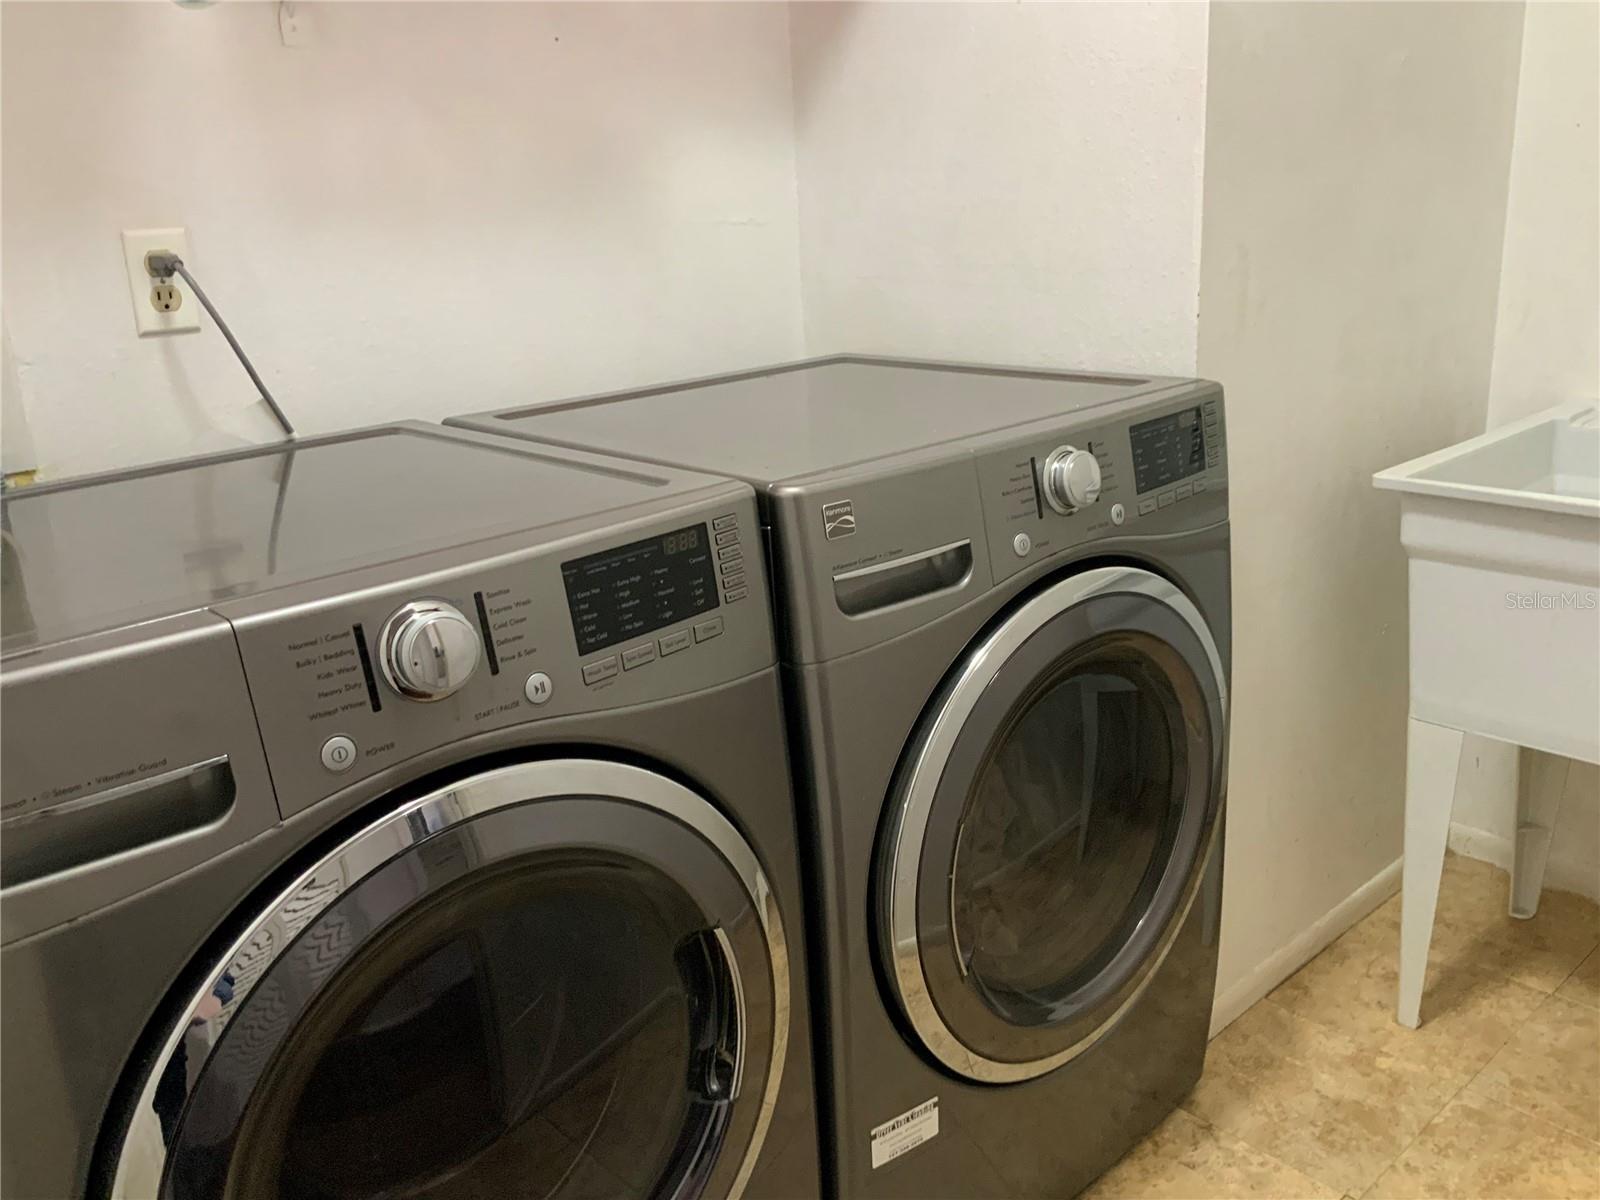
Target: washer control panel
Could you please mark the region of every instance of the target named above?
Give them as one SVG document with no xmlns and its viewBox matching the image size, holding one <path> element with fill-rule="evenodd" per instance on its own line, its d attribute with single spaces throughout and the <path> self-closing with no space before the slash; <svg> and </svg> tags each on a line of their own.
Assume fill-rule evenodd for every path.
<svg viewBox="0 0 1600 1200">
<path fill-rule="evenodd" d="M 1191 389 L 1134 417 L 1094 423 L 1090 412 L 1071 425 L 1027 436 L 998 450 L 979 454 L 977 464 L 994 579 L 1000 580 L 1047 556 L 1098 537 L 1157 535 L 1212 523 L 1226 517 L 1223 415 L 1220 388 Z"/>
<path fill-rule="evenodd" d="M 529 548 L 508 537 L 430 556 L 402 579 L 347 590 L 341 599 L 296 603 L 274 596 L 217 608 L 234 626 L 284 816 L 405 759 L 509 726 L 664 699 L 728 682 L 772 665 L 774 653 L 761 557 L 740 553 L 742 530 L 757 528 L 753 495 L 744 492 L 696 515 L 634 522 L 606 538 L 588 537 Z"/>
</svg>

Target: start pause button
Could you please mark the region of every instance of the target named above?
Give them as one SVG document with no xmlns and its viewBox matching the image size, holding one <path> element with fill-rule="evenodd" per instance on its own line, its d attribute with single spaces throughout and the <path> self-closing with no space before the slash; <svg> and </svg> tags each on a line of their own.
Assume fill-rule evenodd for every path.
<svg viewBox="0 0 1600 1200">
<path fill-rule="evenodd" d="M 551 699 L 553 688 L 552 679 L 545 672 L 534 672 L 527 677 L 524 690 L 526 699 L 534 705 L 543 705 Z"/>
</svg>

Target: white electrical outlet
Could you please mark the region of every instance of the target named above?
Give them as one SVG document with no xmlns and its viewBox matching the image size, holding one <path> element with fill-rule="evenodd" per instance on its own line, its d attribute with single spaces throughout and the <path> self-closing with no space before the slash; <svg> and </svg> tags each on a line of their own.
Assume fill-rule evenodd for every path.
<svg viewBox="0 0 1600 1200">
<path fill-rule="evenodd" d="M 197 331 L 201 326 L 201 307 L 181 277 L 154 278 L 146 267 L 146 254 L 163 249 L 175 254 L 188 265 L 189 259 L 186 231 L 181 228 L 126 230 L 121 233 L 137 331 L 140 336 Z"/>
</svg>

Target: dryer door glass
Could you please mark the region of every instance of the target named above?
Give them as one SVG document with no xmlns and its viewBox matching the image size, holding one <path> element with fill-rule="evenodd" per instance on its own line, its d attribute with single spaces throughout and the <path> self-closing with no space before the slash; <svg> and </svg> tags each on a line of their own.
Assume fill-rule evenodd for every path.
<svg viewBox="0 0 1600 1200">
<path fill-rule="evenodd" d="M 977 645 L 930 708 L 892 808 L 891 856 L 880 888 L 889 971 L 908 1019 L 933 1053 L 966 1074 L 993 1082 L 1026 1078 L 1057 1066 L 1093 1042 L 1159 964 L 1198 886 L 1221 803 L 1222 692 L 1210 637 L 1175 588 L 1141 572 L 1112 569 L 1089 574 L 1121 580 L 1123 586 L 1088 590 L 1073 579 L 1031 601 Z M 1127 590 L 1128 577 L 1154 583 L 1155 591 Z"/>
<path fill-rule="evenodd" d="M 684 1197 L 728 1191 L 763 1132 L 762 1095 L 781 1064 L 781 931 L 775 952 L 747 879 L 702 834 L 668 815 L 592 795 L 509 805 L 432 833 L 358 879 L 347 880 L 351 859 L 327 861 L 282 902 L 215 986 L 212 1012 L 192 1025 L 155 1087 L 152 1104 L 167 1155 L 161 1195 L 180 1197 Z"/>
</svg>

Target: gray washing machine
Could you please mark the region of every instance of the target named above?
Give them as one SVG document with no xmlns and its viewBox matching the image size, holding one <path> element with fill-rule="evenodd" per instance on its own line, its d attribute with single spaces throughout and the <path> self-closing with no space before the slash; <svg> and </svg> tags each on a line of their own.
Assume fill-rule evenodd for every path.
<svg viewBox="0 0 1600 1200">
<path fill-rule="evenodd" d="M 418 425 L 369 430 L 26 490 L 4 502 L 3 810 L 3 1181 L 5 1197 L 637 1197 L 816 1196 L 819 1186 L 794 813 L 764 575 L 751 570 L 742 601 L 719 592 L 715 545 L 760 536 L 753 493 L 742 483 Z"/>
<path fill-rule="evenodd" d="M 816 978 L 829 1181 L 844 1197 L 1059 1197 L 1076 1193 L 1177 1104 L 1201 1072 L 1213 1001 L 1221 879 L 1230 618 L 1227 483 L 1222 389 L 1208 381 L 1083 375 L 844 357 L 466 419 L 471 427 L 732 474 L 757 486 L 777 595 L 796 754 L 810 798 Z M 724 588 L 739 591 L 762 570 L 754 553 L 719 549 Z"/>
</svg>

